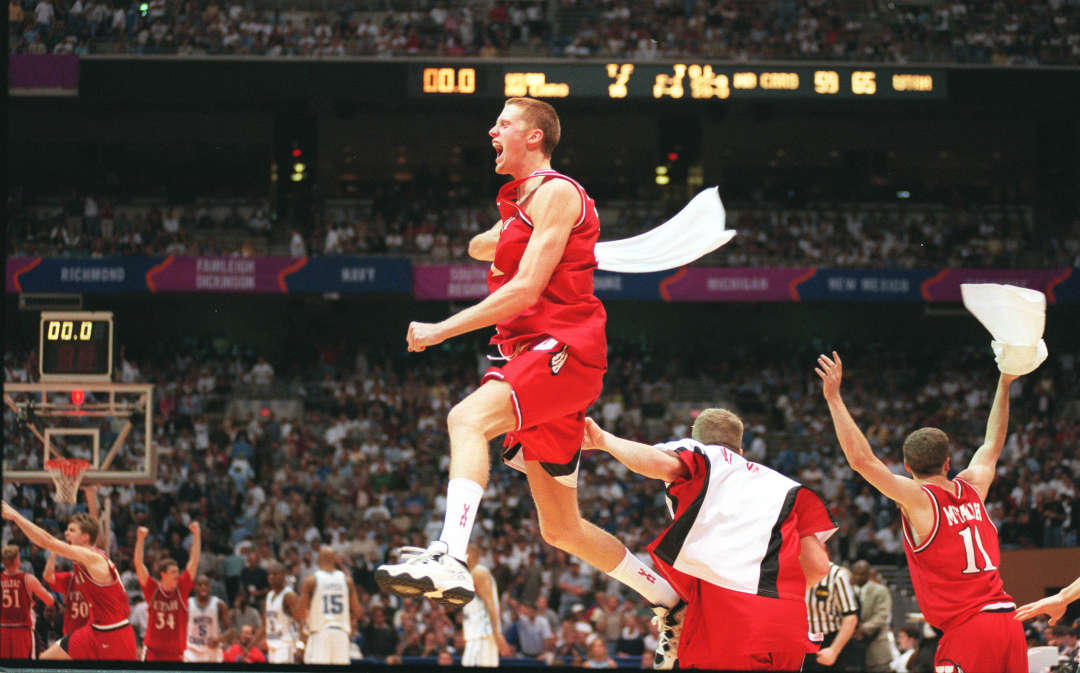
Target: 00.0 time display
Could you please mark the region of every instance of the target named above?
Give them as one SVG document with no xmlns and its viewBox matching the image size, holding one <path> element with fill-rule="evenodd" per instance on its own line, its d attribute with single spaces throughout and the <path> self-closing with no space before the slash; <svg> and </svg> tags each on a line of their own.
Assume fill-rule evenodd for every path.
<svg viewBox="0 0 1080 673">
<path fill-rule="evenodd" d="M 41 319 L 39 362 L 41 380 L 104 381 L 111 379 L 112 367 L 112 314 L 108 312 L 42 312 Z"/>
</svg>

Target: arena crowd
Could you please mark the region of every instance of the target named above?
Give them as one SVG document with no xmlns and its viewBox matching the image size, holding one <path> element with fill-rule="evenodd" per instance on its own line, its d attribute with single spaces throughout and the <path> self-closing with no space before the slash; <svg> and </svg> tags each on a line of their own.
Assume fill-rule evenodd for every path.
<svg viewBox="0 0 1080 673">
<path fill-rule="evenodd" d="M 1080 63 L 1080 5 L 1074 0 L 1034 0 L 1023 4 L 958 0 L 925 3 L 843 2 L 836 0 L 754 2 L 750 0 L 679 1 L 673 0 L 497 0 L 486 2 L 355 3 L 346 0 L 331 11 L 325 2 L 283 9 L 269 3 L 214 0 L 9 0 L 9 53 L 256 55 L 286 57 L 395 56 L 619 58 L 641 61 L 696 58 L 715 60 L 825 60 L 902 63 L 970 63 L 1004 65 L 1059 65 Z"/>
<path fill-rule="evenodd" d="M 121 357 L 120 380 L 157 382 L 154 440 L 161 455 L 158 482 L 150 486 L 112 487 L 111 547 L 138 615 L 144 608 L 131 560 L 137 526 L 149 526 L 148 565 L 161 556 L 186 562 L 190 521 L 201 522 L 204 544 L 199 571 L 211 577 L 213 593 L 231 605 L 234 626 L 259 622 L 269 561 L 280 560 L 295 583 L 312 571 L 317 546 L 332 544 L 356 582 L 364 609 L 354 655 L 389 662 L 462 651 L 458 615 L 427 601 L 417 603 L 379 594 L 372 574 L 392 548 L 437 537 L 445 508 L 440 480 L 448 465 L 445 413 L 477 382 L 480 364 L 471 348 L 444 348 L 421 369 L 407 366 L 404 352 L 324 350 L 314 362 L 270 362 L 248 348 L 211 335 L 140 359 Z M 830 554 L 841 565 L 865 558 L 884 572 L 904 562 L 896 510 L 845 466 L 810 367 L 814 354 L 807 348 L 802 361 L 777 357 L 770 345 L 726 346 L 722 359 L 704 339 L 667 349 L 648 349 L 640 340 L 613 340 L 604 394 L 589 413 L 619 435 L 654 442 L 687 435 L 694 409 L 719 404 L 737 408 L 746 421 L 746 453 L 822 493 L 841 530 L 830 540 Z M 477 539 L 501 593 L 504 631 L 517 656 L 582 666 L 588 658 L 625 666 L 647 662 L 656 637 L 649 609 L 606 576 L 541 542 L 534 511 L 517 472 L 496 466 L 483 502 Z M 1040 371 L 1015 383 L 1011 430 L 987 504 L 1005 549 L 1076 546 L 1080 459 L 1062 447 L 1076 446 L 1080 414 L 1064 393 L 1075 380 L 1077 351 L 1057 348 Z M 878 454 L 900 472 L 899 443 L 910 429 L 926 423 L 944 428 L 955 442 L 954 464 L 964 465 L 981 438 L 995 375 L 988 349 L 970 349 L 946 359 L 931 348 L 900 354 L 870 345 L 851 358 L 874 363 L 874 376 L 860 376 L 853 360 L 849 404 Z M 619 533 L 630 548 L 639 551 L 666 525 L 660 484 L 632 476 L 606 455 L 585 454 L 581 509 L 587 519 Z M 4 485 L 4 499 L 58 535 L 64 524 L 45 486 Z M 5 409 L 5 453 L 30 468 L 41 452 L 28 432 L 19 433 L 11 409 Z M 302 416 L 237 412 L 228 399 L 276 397 L 303 400 Z M 32 381 L 37 369 L 32 352 L 5 353 L 5 381 Z M 41 643 L 57 638 L 61 612 L 49 608 L 37 623 Z M 23 541 L 24 564 L 41 574 L 45 555 Z M 1055 637 L 1042 621 L 1028 629 L 1032 645 Z M 20 539 L 5 525 L 2 542 Z M 922 364 L 917 370 L 904 364 L 915 356 Z M 891 586 L 898 599 L 908 588 Z"/>
</svg>

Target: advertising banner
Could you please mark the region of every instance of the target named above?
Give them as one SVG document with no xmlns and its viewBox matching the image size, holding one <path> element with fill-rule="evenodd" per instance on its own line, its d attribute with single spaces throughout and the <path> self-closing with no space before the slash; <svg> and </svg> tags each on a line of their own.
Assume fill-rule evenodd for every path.
<svg viewBox="0 0 1080 673">
<path fill-rule="evenodd" d="M 79 57 L 69 54 L 9 54 L 9 91 L 14 95 L 77 95 L 79 78 Z"/>
<path fill-rule="evenodd" d="M 27 292 L 123 292 L 251 293 L 328 292 L 351 293 L 383 292 L 408 294 L 411 287 L 411 264 L 406 258 L 322 257 L 318 258 L 265 257 L 119 257 L 95 259 L 75 258 L 8 258 L 6 266 L 6 291 L 10 293 Z"/>
</svg>

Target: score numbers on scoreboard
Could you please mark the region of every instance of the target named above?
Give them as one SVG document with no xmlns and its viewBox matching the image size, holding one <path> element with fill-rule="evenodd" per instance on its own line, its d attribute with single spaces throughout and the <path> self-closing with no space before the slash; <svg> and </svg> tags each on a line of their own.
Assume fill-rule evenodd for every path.
<svg viewBox="0 0 1080 673">
<path fill-rule="evenodd" d="M 617 63 L 472 63 L 415 67 L 420 71 L 410 76 L 410 93 L 421 96 L 511 97 L 522 96 L 541 98 L 671 99 L 724 100 L 731 98 L 781 98 L 826 99 L 831 97 L 865 99 L 940 99 L 946 97 L 946 71 L 942 69 L 917 69 L 890 67 L 860 68 L 847 66 L 774 68 L 755 66 L 736 67 L 697 63 L 653 64 Z"/>
</svg>

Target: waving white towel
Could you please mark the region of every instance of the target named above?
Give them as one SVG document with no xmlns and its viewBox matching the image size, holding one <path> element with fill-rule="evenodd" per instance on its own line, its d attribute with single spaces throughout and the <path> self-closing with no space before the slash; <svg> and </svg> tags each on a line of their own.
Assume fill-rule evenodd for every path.
<svg viewBox="0 0 1080 673">
<path fill-rule="evenodd" d="M 597 243 L 595 249 L 599 270 L 628 273 L 645 273 L 677 268 L 694 261 L 724 245 L 732 239 L 736 232 L 725 228 L 726 214 L 716 187 L 711 187 L 699 193 L 678 213 L 669 220 L 649 231 L 630 238 Z"/>
<path fill-rule="evenodd" d="M 1047 358 L 1048 350 L 1044 340 L 1046 300 L 1044 294 L 1039 291 L 1010 285 L 996 284 L 961 284 L 961 294 L 964 305 L 990 332 L 993 337 L 991 346 L 1000 370 L 1006 374 L 1023 375 L 1035 370 Z"/>
</svg>

